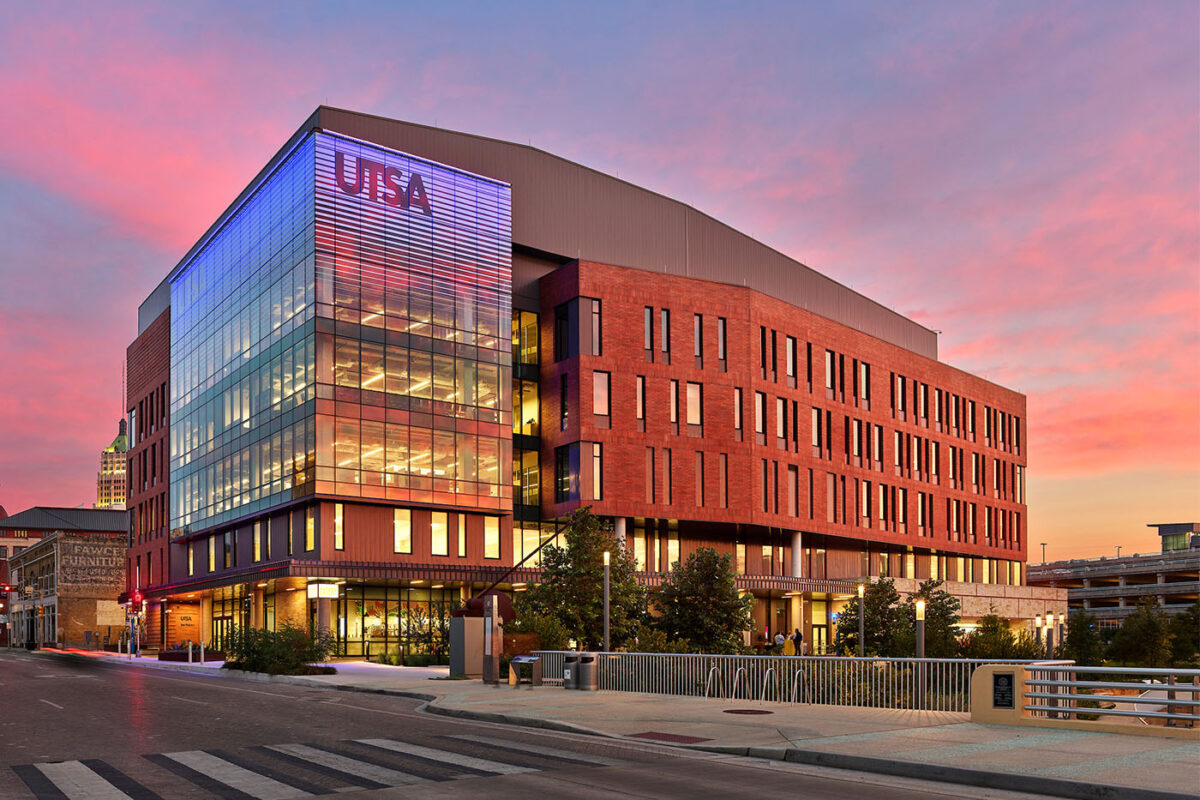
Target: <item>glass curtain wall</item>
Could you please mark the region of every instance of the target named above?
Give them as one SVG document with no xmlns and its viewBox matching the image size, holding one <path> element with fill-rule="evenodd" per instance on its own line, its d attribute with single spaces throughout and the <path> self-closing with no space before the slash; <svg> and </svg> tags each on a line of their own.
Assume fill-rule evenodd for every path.
<svg viewBox="0 0 1200 800">
<path fill-rule="evenodd" d="M 337 601 L 336 637 L 342 654 L 346 656 L 376 657 L 401 650 L 405 655 L 432 655 L 440 659 L 448 658 L 449 642 L 449 614 L 460 605 L 460 591 L 456 588 L 411 588 L 394 585 L 372 585 L 354 586 L 344 585 Z"/>
</svg>

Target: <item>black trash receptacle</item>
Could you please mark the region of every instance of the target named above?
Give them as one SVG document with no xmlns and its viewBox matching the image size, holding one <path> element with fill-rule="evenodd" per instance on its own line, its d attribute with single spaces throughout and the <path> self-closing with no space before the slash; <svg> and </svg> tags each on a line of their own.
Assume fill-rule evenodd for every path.
<svg viewBox="0 0 1200 800">
<path fill-rule="evenodd" d="M 578 689 L 586 691 L 594 691 L 598 690 L 598 659 L 596 653 L 581 653 L 579 656 L 578 675 Z"/>
<path fill-rule="evenodd" d="M 579 656 L 576 654 L 567 654 L 564 659 L 564 664 L 563 685 L 565 689 L 579 689 Z"/>
</svg>

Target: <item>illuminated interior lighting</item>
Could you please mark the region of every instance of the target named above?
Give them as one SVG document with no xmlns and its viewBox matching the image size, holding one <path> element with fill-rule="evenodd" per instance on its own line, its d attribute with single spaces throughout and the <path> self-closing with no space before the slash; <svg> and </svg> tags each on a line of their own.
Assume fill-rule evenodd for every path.
<svg viewBox="0 0 1200 800">
<path fill-rule="evenodd" d="M 375 383 L 375 382 L 384 378 L 384 374 L 381 373 L 367 380 L 362 383 L 362 388 L 365 388 L 371 384 Z"/>
<path fill-rule="evenodd" d="M 410 387 L 410 393 L 419 391 L 426 387 L 430 385 L 431 381 L 429 379 L 425 379 L 414 384 Z"/>
<path fill-rule="evenodd" d="M 432 589 L 442 589 L 444 586 L 444 584 L 435 584 L 430 587 Z"/>
<path fill-rule="evenodd" d="M 380 314 L 376 313 L 372 313 L 362 318 L 362 323 L 364 324 L 380 316 Z"/>
</svg>

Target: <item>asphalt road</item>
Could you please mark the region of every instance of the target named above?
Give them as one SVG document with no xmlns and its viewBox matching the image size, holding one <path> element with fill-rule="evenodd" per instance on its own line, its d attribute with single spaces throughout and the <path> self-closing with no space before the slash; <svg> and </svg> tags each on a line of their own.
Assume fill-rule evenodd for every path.
<svg viewBox="0 0 1200 800">
<path fill-rule="evenodd" d="M 335 793 L 374 798 L 494 797 L 499 798 L 687 798 L 758 797 L 851 798 L 1019 798 L 1018 794 L 673 749 L 668 747 L 461 720 L 421 713 L 415 700 L 78 662 L 0 650 L 0 798 L 75 798 L 91 800 L 206 798 L 277 800 Z"/>
</svg>

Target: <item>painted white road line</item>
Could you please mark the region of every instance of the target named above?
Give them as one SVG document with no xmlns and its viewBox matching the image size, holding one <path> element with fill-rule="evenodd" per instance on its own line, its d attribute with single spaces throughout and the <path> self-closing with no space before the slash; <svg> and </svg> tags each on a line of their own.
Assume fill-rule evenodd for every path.
<svg viewBox="0 0 1200 800">
<path fill-rule="evenodd" d="M 193 769 L 231 787 L 262 800 L 289 800 L 311 796 L 309 792 L 287 785 L 203 751 L 185 751 L 181 752 L 163 754 L 168 758 Z"/>
<path fill-rule="evenodd" d="M 516 766 L 445 750 L 431 748 L 396 740 L 384 739 L 359 739 L 358 742 L 395 752 L 427 759 L 437 762 L 500 774 L 518 774 L 538 771 L 531 768 Z"/>
<path fill-rule="evenodd" d="M 79 761 L 67 761 L 59 763 L 39 764 L 35 765 L 51 782 L 71 800 L 130 800 L 129 795 L 121 791 Z"/>
<path fill-rule="evenodd" d="M 205 702 L 178 696 L 172 696 L 172 699 L 180 700 L 180 701 L 203 705 L 209 705 Z"/>
<path fill-rule="evenodd" d="M 400 786 L 427 782 L 427 779 L 343 756 L 338 754 L 300 744 L 269 745 L 272 750 L 297 757 L 347 774 L 354 775 L 389 786 Z"/>
<path fill-rule="evenodd" d="M 42 702 L 46 704 L 54 707 L 60 710 L 64 710 L 64 707 L 48 700 L 38 698 Z"/>
<path fill-rule="evenodd" d="M 578 753 L 568 750 L 527 743 L 523 741 L 519 742 L 495 739 L 482 736 L 465 735 L 452 735 L 453 738 L 485 745 L 501 749 L 505 749 L 520 753 L 525 752 L 553 757 L 570 759 L 576 761 L 606 766 L 611 766 L 623 763 L 618 760 L 589 754 Z"/>
</svg>

